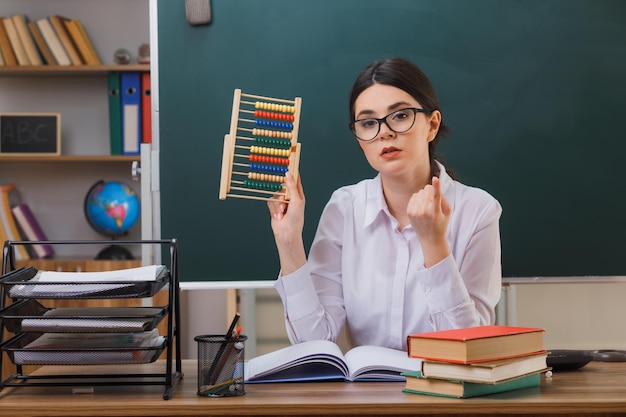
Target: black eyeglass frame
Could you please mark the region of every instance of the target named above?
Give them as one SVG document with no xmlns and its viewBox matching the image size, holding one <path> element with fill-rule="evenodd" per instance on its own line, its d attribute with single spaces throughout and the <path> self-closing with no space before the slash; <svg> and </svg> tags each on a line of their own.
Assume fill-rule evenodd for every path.
<svg viewBox="0 0 626 417">
<path fill-rule="evenodd" d="M 390 130 L 396 133 L 402 133 L 406 132 L 412 128 L 415 122 L 417 113 L 423 113 L 427 114 L 432 112 L 422 108 L 404 108 L 402 109 L 396 110 L 381 118 L 376 118 L 370 117 L 362 119 L 358 119 L 353 121 L 349 123 L 349 127 L 355 137 L 359 140 L 365 142 L 369 142 L 375 140 L 380 132 L 381 124 L 385 123 Z M 392 128 L 387 121 L 388 117 L 398 112 L 405 111 L 408 110 L 413 110 L 414 114 L 414 118 L 412 123 L 406 130 L 398 131 Z M 378 129 L 375 135 L 370 139 L 363 139 L 357 136 L 355 129 L 355 123 L 365 120 L 376 120 L 378 123 Z"/>
</svg>

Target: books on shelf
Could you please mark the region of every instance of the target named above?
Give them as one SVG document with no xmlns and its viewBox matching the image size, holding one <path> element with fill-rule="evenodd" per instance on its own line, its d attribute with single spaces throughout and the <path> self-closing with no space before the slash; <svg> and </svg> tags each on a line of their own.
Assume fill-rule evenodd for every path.
<svg viewBox="0 0 626 417">
<path fill-rule="evenodd" d="M 41 18 L 36 21 L 37 25 L 39 28 L 58 65 L 64 66 L 68 66 L 72 64 L 72 63 L 63 46 L 60 40 L 50 22 L 47 18 Z"/>
<path fill-rule="evenodd" d="M 14 66 L 18 65 L 17 59 L 14 52 L 4 24 L 4 17 L 0 15 L 0 50 L 2 53 L 6 66 Z"/>
<path fill-rule="evenodd" d="M 2 65 L 11 66 L 72 65 L 102 65 L 102 62 L 85 28 L 79 19 L 75 18 L 72 19 L 57 15 L 41 18 L 31 22 L 26 14 L 16 14 L 12 16 L 0 16 L 0 58 L 2 58 Z"/>
<path fill-rule="evenodd" d="M 77 49 L 86 65 L 101 65 L 102 63 L 93 46 L 93 45 L 80 21 L 77 19 L 66 19 L 64 22 L 65 26 Z"/>
<path fill-rule="evenodd" d="M 497 384 L 520 376 L 547 371 L 547 353 L 532 354 L 534 355 L 469 364 L 461 364 L 450 362 L 423 360 L 421 370 L 421 375 L 426 378 L 459 380 L 478 383 L 491 384 Z"/>
<path fill-rule="evenodd" d="M 15 27 L 31 66 L 37 66 L 44 65 L 40 57 L 38 49 L 28 27 L 28 18 L 22 14 L 16 14 L 11 17 L 14 23 Z"/>
<path fill-rule="evenodd" d="M 17 192 L 14 183 L 7 183 L 0 185 L 0 225 L 3 229 L 6 240 L 16 241 L 16 242 L 21 240 L 18 228 L 12 213 L 11 193 Z M 16 260 L 28 260 L 30 257 L 24 245 L 15 245 L 15 254 Z"/>
<path fill-rule="evenodd" d="M 246 363 L 244 380 L 250 383 L 333 380 L 356 381 L 404 381 L 403 372 L 420 370 L 421 360 L 409 358 L 405 352 L 377 346 L 360 346 L 352 349 L 344 354 L 336 343 L 324 340 L 315 340 L 292 345 L 251 359 Z"/>
<path fill-rule="evenodd" d="M 19 229 L 22 231 L 22 234 L 27 241 L 44 241 L 48 239 L 42 228 L 27 204 L 21 203 L 14 206 L 11 210 Z M 39 259 L 48 258 L 54 254 L 54 250 L 52 246 L 48 244 L 35 244 L 33 245 L 29 245 L 35 257 Z"/>
<path fill-rule="evenodd" d="M 462 363 L 473 363 L 529 355 L 535 353 L 544 352 L 543 336 L 545 330 L 540 328 L 490 325 L 416 334 L 412 334 L 407 337 L 408 352 L 409 356 L 426 359 Z"/>
<path fill-rule="evenodd" d="M 3 20 L 4 26 L 11 45 L 13 51 L 16 57 L 17 62 L 19 66 L 24 66 L 31 65 L 25 49 L 19 36 L 14 22 L 11 17 L 4 17 Z"/>
<path fill-rule="evenodd" d="M 403 392 L 414 394 L 432 395 L 436 396 L 458 398 L 467 398 L 517 390 L 525 388 L 538 387 L 540 384 L 540 373 L 535 373 L 510 380 L 497 384 L 487 384 L 458 380 L 448 380 L 424 378 L 418 370 L 417 372 L 403 373 L 406 378 L 406 383 Z"/>
<path fill-rule="evenodd" d="M 36 22 L 28 21 L 28 27 L 38 49 L 41 54 L 46 65 L 57 65 L 57 62 L 51 50 L 46 42 L 40 29 Z"/>
<path fill-rule="evenodd" d="M 48 18 L 56 34 L 60 40 L 62 45 L 64 49 L 68 55 L 73 65 L 83 65 L 84 63 L 70 35 L 65 26 L 65 21 L 69 19 L 58 15 L 53 15 Z"/>
</svg>

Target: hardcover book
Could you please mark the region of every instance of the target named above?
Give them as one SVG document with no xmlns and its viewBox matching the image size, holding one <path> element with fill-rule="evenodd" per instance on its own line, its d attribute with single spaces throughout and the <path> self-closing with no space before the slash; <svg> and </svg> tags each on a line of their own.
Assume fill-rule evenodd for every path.
<svg viewBox="0 0 626 417">
<path fill-rule="evenodd" d="M 66 19 L 64 23 L 68 33 L 72 39 L 78 51 L 84 62 L 88 65 L 101 65 L 100 57 L 96 54 L 91 42 L 79 21 L 76 19 L 72 20 Z"/>
<path fill-rule="evenodd" d="M 500 383 L 524 375 L 546 371 L 550 369 L 547 365 L 547 352 L 533 355 L 500 360 L 468 364 L 463 364 L 426 360 L 422 362 L 421 374 L 426 378 L 430 378 L 460 380 L 479 383 L 494 384 Z"/>
<path fill-rule="evenodd" d="M 35 66 L 39 66 L 43 64 L 37 47 L 28 27 L 28 20 L 26 16 L 22 14 L 17 14 L 12 16 L 12 19 L 17 32 L 29 61 L 30 65 Z"/>
<path fill-rule="evenodd" d="M 71 37 L 65 26 L 64 22 L 69 19 L 57 15 L 49 16 L 49 21 L 53 28 L 69 58 L 73 66 L 74 65 L 83 65 L 84 63 Z"/>
<path fill-rule="evenodd" d="M 4 16 L 0 16 L 0 49 L 3 55 L 3 57 L 7 66 L 14 66 L 18 65 L 17 59 L 13 50 L 9 37 L 5 28 L 4 21 Z"/>
<path fill-rule="evenodd" d="M 23 203 L 17 205 L 11 209 L 16 222 L 26 240 L 31 241 L 42 241 L 49 240 L 27 204 Z M 54 250 L 52 246 L 48 244 L 35 244 L 28 246 L 32 248 L 32 252 L 40 259 L 49 257 L 54 254 Z"/>
<path fill-rule="evenodd" d="M 71 65 L 72 63 L 59 38 L 51 24 L 47 18 L 42 18 L 36 21 L 36 22 L 42 34 L 58 65 L 67 66 Z"/>
<path fill-rule="evenodd" d="M 51 50 L 45 40 L 36 22 L 28 21 L 28 27 L 35 42 L 44 60 L 46 65 L 57 65 L 57 62 Z"/>
<path fill-rule="evenodd" d="M 406 377 L 406 384 L 403 392 L 415 394 L 433 395 L 436 396 L 458 398 L 468 398 L 534 387 L 539 387 L 541 373 L 535 373 L 517 378 L 498 384 L 485 384 L 454 380 L 446 380 L 423 378 L 419 371 L 402 374 Z"/>
<path fill-rule="evenodd" d="M 408 335 L 407 341 L 409 356 L 418 358 L 459 363 L 474 363 L 534 354 L 545 351 L 543 341 L 544 329 L 539 328 L 490 325 Z"/>
<path fill-rule="evenodd" d="M 24 66 L 30 65 L 30 61 L 17 31 L 14 21 L 9 17 L 5 17 L 3 20 L 5 30 L 9 39 L 11 46 L 16 58 L 18 65 Z"/>
<path fill-rule="evenodd" d="M 11 193 L 15 192 L 16 189 L 14 183 L 0 184 L 0 220 L 7 240 L 15 241 L 16 242 L 20 240 L 19 230 L 13 216 L 11 208 Z M 15 260 L 28 260 L 30 257 L 24 245 L 15 245 Z"/>
<path fill-rule="evenodd" d="M 407 357 L 406 352 L 377 346 L 362 346 L 356 347 L 343 354 L 338 345 L 330 341 L 322 340 L 316 340 L 297 344 L 250 359 L 245 366 L 245 380 L 250 383 L 257 382 L 283 382 L 306 381 L 334 380 L 355 381 L 404 381 L 405 377 L 400 374 L 407 371 L 416 371 L 420 369 L 421 361 Z"/>
</svg>

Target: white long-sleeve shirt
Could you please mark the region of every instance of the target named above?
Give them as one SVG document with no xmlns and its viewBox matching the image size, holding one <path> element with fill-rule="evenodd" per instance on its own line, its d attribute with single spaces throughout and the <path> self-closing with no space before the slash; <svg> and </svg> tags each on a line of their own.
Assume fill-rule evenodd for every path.
<svg viewBox="0 0 626 417">
<path fill-rule="evenodd" d="M 286 276 L 279 276 L 274 285 L 283 300 L 287 332 L 292 343 L 318 339 L 336 340 L 345 323 L 354 345 L 375 345 L 406 350 L 406 339 L 408 334 L 494 323 L 495 307 L 501 295 L 501 254 L 499 221 L 502 210 L 497 200 L 481 189 L 466 186 L 452 179 L 440 165 L 441 191 L 453 209 L 447 233 L 451 254 L 436 265 L 426 269 L 419 240 L 411 224 L 398 231 L 398 221 L 390 215 L 383 194 L 380 176 L 338 189 L 332 195 L 323 211 L 306 265 Z"/>
</svg>

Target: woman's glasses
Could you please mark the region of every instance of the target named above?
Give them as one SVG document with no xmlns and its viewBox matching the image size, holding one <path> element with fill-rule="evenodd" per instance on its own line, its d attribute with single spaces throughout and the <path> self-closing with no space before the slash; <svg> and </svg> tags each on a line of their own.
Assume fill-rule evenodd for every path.
<svg viewBox="0 0 626 417">
<path fill-rule="evenodd" d="M 380 131 L 381 123 L 385 123 L 394 133 L 403 133 L 411 129 L 415 121 L 417 112 L 426 113 L 426 110 L 419 108 L 407 108 L 395 111 L 382 118 L 368 118 L 356 120 L 350 123 L 349 126 L 356 138 L 362 141 L 370 141 L 375 139 Z"/>
</svg>

